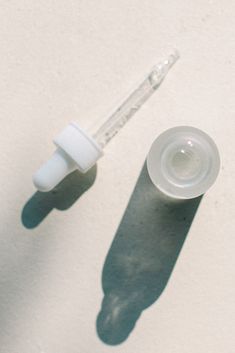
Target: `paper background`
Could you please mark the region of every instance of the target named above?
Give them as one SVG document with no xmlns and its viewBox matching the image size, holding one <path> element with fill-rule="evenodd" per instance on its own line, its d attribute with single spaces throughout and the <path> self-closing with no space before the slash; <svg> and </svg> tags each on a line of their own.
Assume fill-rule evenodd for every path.
<svg viewBox="0 0 235 353">
<path fill-rule="evenodd" d="M 213 1 L 100 0 L 77 0 L 0 1 L 0 120 L 1 124 L 0 153 L 1 158 L 0 173 L 1 182 L 0 243 L 0 353 L 104 353 L 108 352 L 215 353 L 234 353 L 234 312 L 235 305 L 234 266 L 235 227 L 234 216 L 235 205 L 234 122 L 235 110 L 234 95 L 235 85 L 234 68 L 235 41 L 234 4 L 233 0 Z M 142 313 L 130 335 L 122 344 L 115 347 L 104 343 L 97 335 L 96 322 L 103 296 L 101 275 L 104 263 L 139 176 L 151 143 L 159 133 L 170 127 L 184 124 L 198 127 L 210 134 L 218 145 L 222 163 L 220 175 L 212 189 L 204 196 L 169 281 L 161 297 Z M 30 177 L 54 150 L 52 139 L 69 121 L 76 120 L 86 128 L 107 114 L 161 57 L 174 47 L 180 51 L 181 57 L 160 88 L 154 95 L 108 146 L 104 158 L 98 163 L 97 176 L 94 169 L 84 187 L 87 191 L 79 198 L 76 187 L 78 179 L 71 180 L 70 196 L 44 198 L 39 195 L 28 201 L 36 193 Z M 141 258 L 143 265 L 147 258 Z"/>
</svg>

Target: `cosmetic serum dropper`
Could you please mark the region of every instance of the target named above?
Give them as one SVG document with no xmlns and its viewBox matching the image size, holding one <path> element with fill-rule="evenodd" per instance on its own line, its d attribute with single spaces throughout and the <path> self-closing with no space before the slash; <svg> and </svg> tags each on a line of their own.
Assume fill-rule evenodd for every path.
<svg viewBox="0 0 235 353">
<path fill-rule="evenodd" d="M 51 190 L 70 173 L 77 169 L 82 173 L 86 173 L 97 161 L 103 154 L 103 149 L 107 144 L 155 91 L 160 85 L 170 69 L 180 56 L 175 50 L 167 59 L 162 61 L 154 67 L 143 81 L 92 135 L 85 131 L 75 122 L 70 123 L 53 141 L 57 148 L 51 158 L 34 174 L 33 179 L 34 185 L 39 191 L 46 192 Z"/>
</svg>

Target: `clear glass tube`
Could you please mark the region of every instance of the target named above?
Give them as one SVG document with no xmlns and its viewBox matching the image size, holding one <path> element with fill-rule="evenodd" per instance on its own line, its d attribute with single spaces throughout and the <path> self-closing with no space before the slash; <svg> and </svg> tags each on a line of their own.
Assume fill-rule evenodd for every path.
<svg viewBox="0 0 235 353">
<path fill-rule="evenodd" d="M 140 108 L 144 103 L 154 92 L 159 86 L 170 69 L 180 56 L 176 50 L 165 60 L 161 62 L 155 66 L 153 68 L 144 80 L 129 96 L 110 116 L 100 127 L 93 135 L 94 138 L 99 145 L 103 148 L 119 131 L 126 123 Z"/>
</svg>

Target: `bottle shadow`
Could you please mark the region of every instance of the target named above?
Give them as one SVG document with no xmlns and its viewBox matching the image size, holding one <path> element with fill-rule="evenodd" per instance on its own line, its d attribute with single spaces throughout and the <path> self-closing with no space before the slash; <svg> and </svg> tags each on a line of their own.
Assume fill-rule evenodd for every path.
<svg viewBox="0 0 235 353">
<path fill-rule="evenodd" d="M 97 170 L 97 166 L 92 167 L 85 175 L 76 170 L 65 178 L 61 183 L 50 192 L 41 192 L 37 191 L 27 202 L 23 208 L 21 216 L 22 223 L 26 228 L 31 229 L 37 227 L 54 208 L 61 210 L 66 210 L 72 206 L 89 188 L 93 185 L 96 178 Z"/>
<path fill-rule="evenodd" d="M 102 284 L 104 295 L 102 306 L 97 318 L 96 326 L 98 335 L 103 342 L 110 345 L 116 345 L 125 341 L 133 329 L 143 310 L 153 304 L 159 297 L 166 286 L 176 262 L 202 197 L 184 201 L 174 201 L 160 193 L 150 181 L 145 163 L 127 207 L 106 258 L 103 269 L 102 278 Z"/>
</svg>

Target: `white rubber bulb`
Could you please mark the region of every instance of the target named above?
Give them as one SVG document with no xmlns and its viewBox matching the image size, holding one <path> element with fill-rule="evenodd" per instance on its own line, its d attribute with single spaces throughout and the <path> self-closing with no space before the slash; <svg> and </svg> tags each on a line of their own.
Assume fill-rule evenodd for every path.
<svg viewBox="0 0 235 353">
<path fill-rule="evenodd" d="M 33 181 L 35 186 L 39 191 L 46 192 L 52 190 L 57 184 L 63 180 L 65 176 L 72 172 L 76 169 L 76 165 L 72 159 L 62 150 L 58 148 L 54 153 L 50 159 L 35 173 L 33 177 Z"/>
</svg>

